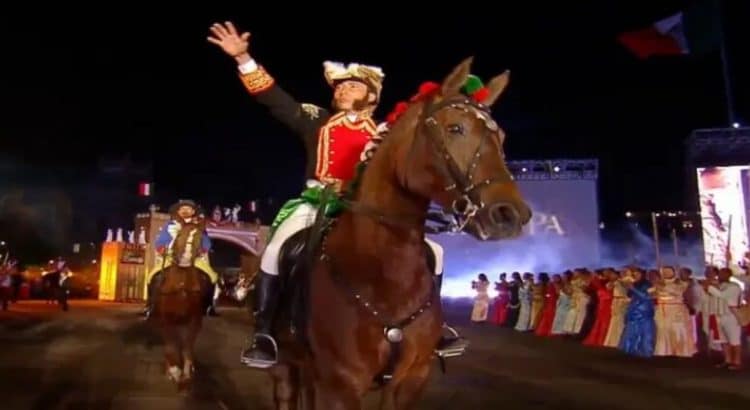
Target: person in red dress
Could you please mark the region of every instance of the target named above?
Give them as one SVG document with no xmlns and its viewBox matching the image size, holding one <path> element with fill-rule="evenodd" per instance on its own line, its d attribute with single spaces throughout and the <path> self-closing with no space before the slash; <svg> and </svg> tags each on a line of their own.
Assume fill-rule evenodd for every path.
<svg viewBox="0 0 750 410">
<path fill-rule="evenodd" d="M 547 283 L 544 290 L 544 303 L 538 325 L 537 326 L 535 332 L 536 336 L 550 336 L 555 317 L 559 293 L 562 287 L 562 278 L 559 274 L 555 274 L 552 278 L 551 282 Z"/>
<path fill-rule="evenodd" d="M 507 280 L 507 274 L 502 272 L 499 276 L 500 282 L 495 282 L 495 289 L 497 293 L 493 306 L 493 313 L 491 321 L 494 325 L 500 326 L 505 323 L 507 316 L 507 309 L 510 298 L 510 293 Z"/>
<path fill-rule="evenodd" d="M 596 310 L 596 318 L 591 330 L 587 336 L 583 341 L 583 345 L 594 346 L 603 346 L 608 330 L 612 314 L 613 290 L 605 285 L 609 282 L 616 279 L 616 274 L 610 269 L 604 269 L 601 273 L 595 276 L 591 284 L 595 291 L 598 302 Z"/>
</svg>

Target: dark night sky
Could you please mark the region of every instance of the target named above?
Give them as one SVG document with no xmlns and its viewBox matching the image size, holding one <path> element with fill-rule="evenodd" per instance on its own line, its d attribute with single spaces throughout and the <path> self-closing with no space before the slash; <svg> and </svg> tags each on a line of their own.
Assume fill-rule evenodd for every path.
<svg viewBox="0 0 750 410">
<path fill-rule="evenodd" d="M 430 22 L 425 16 L 401 15 L 384 6 L 382 13 L 361 14 L 350 7 L 322 10 L 330 16 L 290 28 L 288 14 L 252 8 L 248 3 L 231 11 L 180 9 L 181 16 L 143 9 L 105 11 L 98 5 L 91 20 L 76 12 L 18 21 L 9 27 L 11 44 L 3 50 L 2 98 L 4 109 L 2 128 L 3 152 L 54 174 L 61 167 L 86 172 L 97 156 L 130 154 L 135 159 L 154 160 L 156 183 L 184 196 L 219 202 L 268 196 L 287 197 L 299 192 L 303 169 L 302 145 L 245 94 L 235 74 L 233 62 L 205 40 L 211 22 L 231 19 L 242 29 L 252 31 L 251 52 L 273 73 L 281 85 L 302 100 L 325 104 L 331 99 L 320 65 L 326 59 L 382 65 L 386 75 L 381 116 L 398 100 L 411 95 L 422 80 L 441 80 L 457 62 L 469 55 L 475 55 L 475 73 L 486 78 L 511 68 L 511 85 L 493 112 L 508 134 L 506 152 L 511 159 L 597 157 L 601 164 L 600 192 L 603 216 L 610 219 L 626 210 L 683 206 L 683 141 L 692 129 L 726 125 L 719 55 L 638 60 L 614 41 L 618 32 L 643 26 L 678 10 L 680 2 L 657 2 L 660 6 L 637 6 L 628 1 L 578 9 L 538 5 L 525 9 L 500 6 L 502 11 L 460 9 L 448 18 Z M 750 6 L 734 2 L 728 9 L 729 40 L 737 113 L 750 121 L 749 77 L 741 38 L 748 38 L 746 19 Z"/>
</svg>

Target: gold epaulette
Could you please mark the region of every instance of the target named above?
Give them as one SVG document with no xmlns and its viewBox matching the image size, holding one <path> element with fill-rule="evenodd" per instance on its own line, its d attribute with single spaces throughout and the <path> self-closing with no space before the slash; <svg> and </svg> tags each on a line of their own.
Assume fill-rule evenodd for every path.
<svg viewBox="0 0 750 410">
<path fill-rule="evenodd" d="M 274 78 L 260 65 L 256 70 L 250 73 L 241 75 L 241 79 L 248 92 L 252 94 L 257 94 L 267 90 L 273 86 L 275 82 Z"/>
</svg>

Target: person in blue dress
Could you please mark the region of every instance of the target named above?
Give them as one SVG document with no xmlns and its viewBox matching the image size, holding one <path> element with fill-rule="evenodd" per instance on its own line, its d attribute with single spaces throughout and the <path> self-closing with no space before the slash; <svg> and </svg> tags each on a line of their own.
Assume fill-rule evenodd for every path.
<svg viewBox="0 0 750 410">
<path fill-rule="evenodd" d="M 619 349 L 631 355 L 642 357 L 651 357 L 653 354 L 655 343 L 654 301 L 649 290 L 653 285 L 646 279 L 643 271 L 639 269 L 633 269 L 633 278 L 625 278 L 623 279 L 628 291 L 627 293 L 631 300 L 626 312 L 625 319 L 625 325 L 619 346 Z"/>
</svg>

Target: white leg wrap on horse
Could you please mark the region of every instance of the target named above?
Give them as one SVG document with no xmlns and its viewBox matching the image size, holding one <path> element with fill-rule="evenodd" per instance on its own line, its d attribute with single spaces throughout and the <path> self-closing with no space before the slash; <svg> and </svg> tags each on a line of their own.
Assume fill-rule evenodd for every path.
<svg viewBox="0 0 750 410">
<path fill-rule="evenodd" d="M 434 275 L 442 275 L 444 267 L 444 252 L 443 247 L 439 244 L 426 237 L 425 238 L 425 242 L 429 245 L 433 252 L 435 257 L 435 268 Z"/>
<path fill-rule="evenodd" d="M 301 204 L 276 230 L 271 240 L 266 246 L 263 253 L 260 266 L 262 271 L 271 275 L 278 275 L 278 262 L 279 256 L 282 246 L 286 240 L 299 231 L 312 225 L 314 221 L 317 209 L 309 204 Z"/>
<path fill-rule="evenodd" d="M 168 369 L 168 375 L 173 381 L 178 382 L 179 382 L 182 376 L 182 370 L 177 366 L 170 366 Z"/>
</svg>

